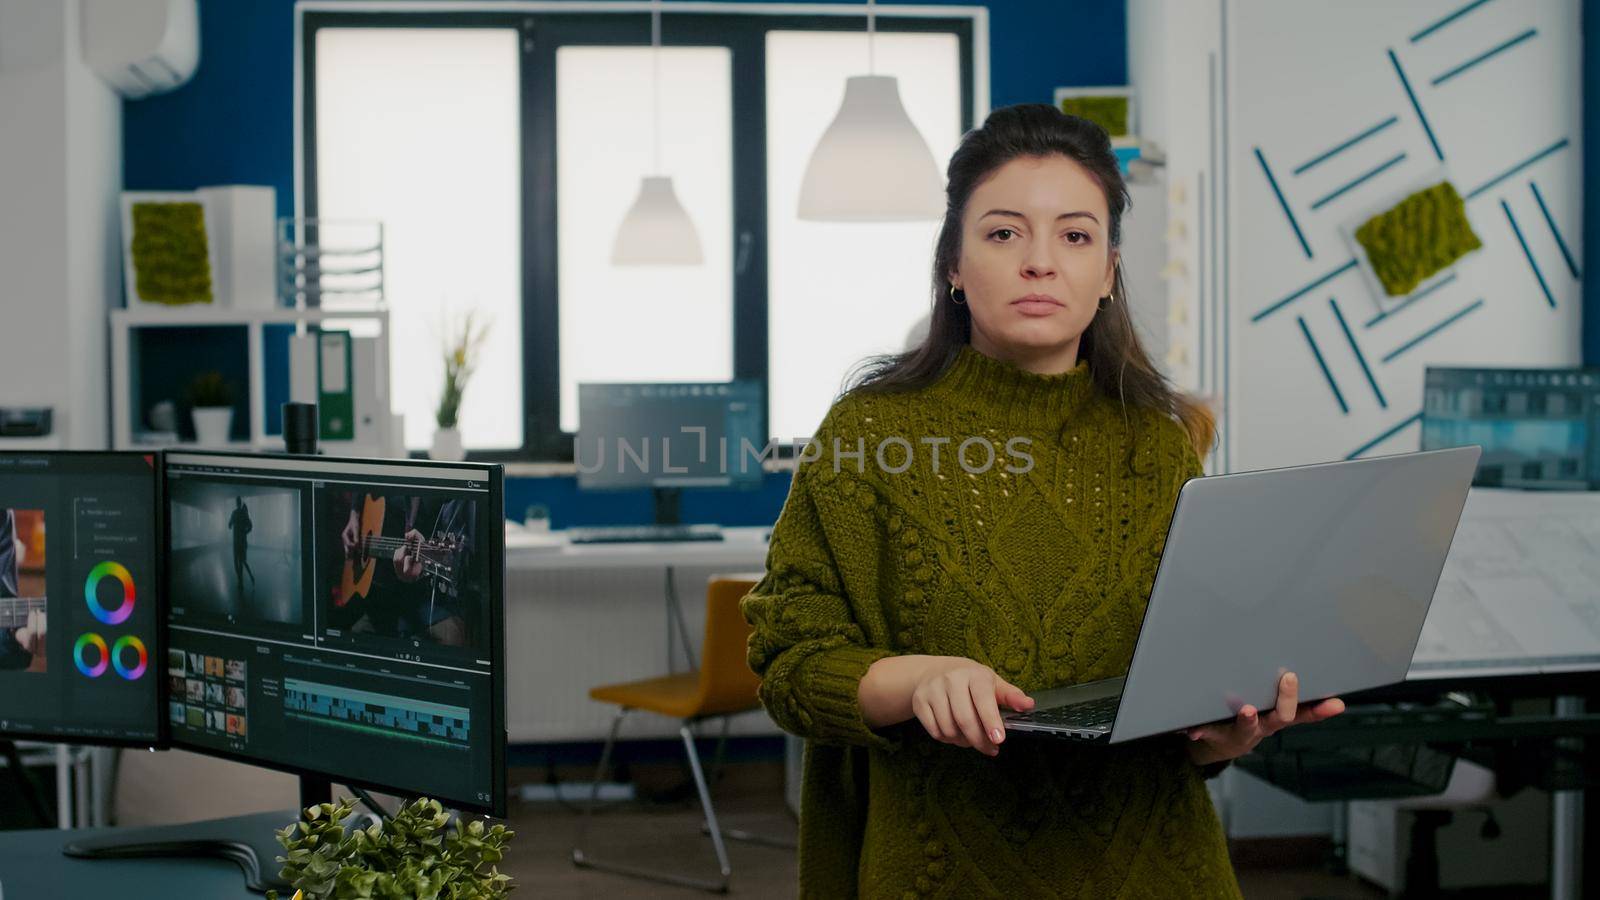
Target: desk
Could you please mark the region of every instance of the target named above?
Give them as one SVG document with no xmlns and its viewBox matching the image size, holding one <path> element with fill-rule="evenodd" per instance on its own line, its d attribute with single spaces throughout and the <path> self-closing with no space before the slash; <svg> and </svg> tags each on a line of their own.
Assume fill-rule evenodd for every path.
<svg viewBox="0 0 1600 900">
<path fill-rule="evenodd" d="M 698 566 L 746 569 L 763 569 L 768 545 L 765 537 L 771 530 L 766 527 L 731 527 L 723 529 L 724 540 L 700 541 L 638 542 L 571 544 L 561 531 L 548 532 L 548 543 L 538 547 L 519 546 L 519 534 L 513 531 L 508 534 L 507 559 L 508 572 L 634 569 L 661 569 L 669 565 L 683 567 Z"/>
<path fill-rule="evenodd" d="M 115 835 L 119 829 L 87 829 L 71 832 L 54 829 L 0 832 L 0 886 L 4 900 L 56 900 L 60 898 L 107 896 L 137 900 L 141 898 L 261 898 L 246 889 L 244 875 L 236 864 L 218 859 L 80 860 L 63 855 L 62 846 L 70 840 L 93 835 Z M 283 825 L 282 813 L 271 813 L 262 828 L 275 828 Z"/>
<path fill-rule="evenodd" d="M 594 685 L 660 676 L 673 668 L 670 638 L 675 632 L 690 648 L 698 645 L 703 634 L 705 585 L 710 575 L 764 570 L 768 527 L 724 528 L 724 541 L 569 544 L 559 531 L 550 533 L 547 547 L 521 548 L 517 530 L 508 534 L 506 635 L 508 682 L 507 714 L 511 742 L 599 741 L 606 737 L 612 709 L 588 700 L 587 691 Z M 628 738 L 676 737 L 676 722 L 642 716 L 628 725 Z M 732 734 L 779 734 L 765 716 L 749 715 L 734 722 Z M 663 609 L 665 578 L 680 601 L 681 618 Z"/>
</svg>

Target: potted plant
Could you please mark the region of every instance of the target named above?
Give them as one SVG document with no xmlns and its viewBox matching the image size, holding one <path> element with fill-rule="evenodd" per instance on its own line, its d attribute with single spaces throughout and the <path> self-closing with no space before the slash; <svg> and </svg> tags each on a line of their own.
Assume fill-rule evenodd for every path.
<svg viewBox="0 0 1600 900">
<path fill-rule="evenodd" d="M 466 456 L 458 426 L 459 414 L 464 392 L 478 362 L 478 353 L 488 333 L 488 323 L 479 320 L 475 311 L 468 311 L 459 322 L 448 324 L 443 330 L 446 339 L 442 349 L 444 380 L 436 417 L 437 428 L 429 455 L 432 459 L 447 460 L 460 460 Z"/>
<path fill-rule="evenodd" d="M 230 439 L 234 400 L 233 389 L 220 372 L 210 371 L 197 376 L 191 383 L 187 392 L 197 443 L 203 446 L 214 447 L 224 447 Z"/>
<path fill-rule="evenodd" d="M 423 898 L 445 900 L 490 900 L 503 897 L 514 888 L 510 877 L 495 869 L 514 833 L 499 824 L 488 826 L 481 820 L 458 819 L 453 829 L 445 828 L 448 818 L 439 802 L 424 798 L 403 807 L 388 821 L 346 830 L 345 822 L 355 806 L 352 800 L 309 807 L 302 813 L 302 820 L 276 833 L 286 851 L 281 874 L 304 900 L 332 900 L 346 898 Z M 277 900 L 276 892 L 268 892 L 268 900 Z"/>
</svg>

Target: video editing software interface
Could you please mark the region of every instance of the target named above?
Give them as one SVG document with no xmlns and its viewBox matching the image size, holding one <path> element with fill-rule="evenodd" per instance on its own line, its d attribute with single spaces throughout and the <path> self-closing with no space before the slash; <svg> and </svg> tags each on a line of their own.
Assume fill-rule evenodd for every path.
<svg viewBox="0 0 1600 900">
<path fill-rule="evenodd" d="M 431 796 L 454 804 L 497 812 L 503 803 L 504 706 L 500 643 L 504 556 L 499 472 L 495 468 L 237 455 L 170 453 L 166 457 L 170 603 L 167 660 L 172 743 L 294 770 Z"/>
<path fill-rule="evenodd" d="M 155 456 L 131 453 L 11 453 L 0 453 L 0 735 L 48 737 L 97 743 L 156 743 L 158 739 L 159 666 L 149 665 L 158 648 L 158 470 Z"/>
</svg>

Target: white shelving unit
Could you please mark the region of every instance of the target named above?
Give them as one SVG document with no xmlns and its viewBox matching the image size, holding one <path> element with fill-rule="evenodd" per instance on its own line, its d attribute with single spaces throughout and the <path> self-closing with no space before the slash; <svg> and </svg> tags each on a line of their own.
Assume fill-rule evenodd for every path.
<svg viewBox="0 0 1600 900">
<path fill-rule="evenodd" d="M 248 408 L 250 441 L 233 441 L 226 447 L 208 448 L 243 450 L 280 448 L 281 437 L 266 434 L 264 342 L 267 325 L 294 325 L 298 334 L 305 334 L 307 327 L 337 322 L 366 325 L 360 332 L 367 335 L 375 322 L 379 378 L 387 386 L 389 368 L 387 335 L 389 314 L 387 307 L 352 309 L 279 308 L 267 310 L 244 310 L 225 308 L 195 307 L 174 309 L 130 308 L 111 311 L 111 345 L 113 429 L 112 442 L 115 449 L 158 449 L 161 445 L 136 441 L 133 424 L 140 411 L 133 409 L 135 373 L 131 369 L 134 332 L 146 329 L 211 327 L 243 327 L 247 336 Z"/>
</svg>

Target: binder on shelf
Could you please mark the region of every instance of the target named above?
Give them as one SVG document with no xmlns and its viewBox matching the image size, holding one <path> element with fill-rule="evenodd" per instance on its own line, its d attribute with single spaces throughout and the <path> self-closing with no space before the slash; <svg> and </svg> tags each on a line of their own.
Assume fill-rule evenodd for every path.
<svg viewBox="0 0 1600 900">
<path fill-rule="evenodd" d="M 344 331 L 322 331 L 317 336 L 317 399 L 319 411 L 319 429 L 321 438 L 327 440 L 352 440 L 355 435 L 353 379 L 351 352 L 351 335 Z"/>
</svg>

